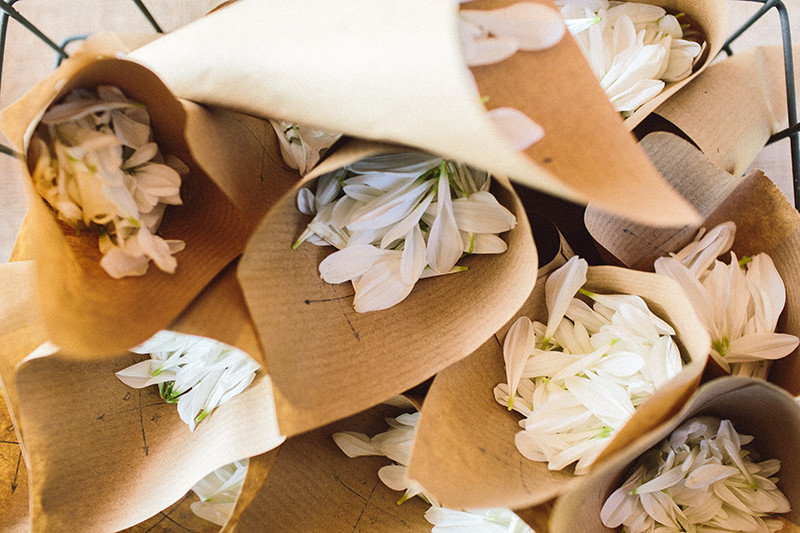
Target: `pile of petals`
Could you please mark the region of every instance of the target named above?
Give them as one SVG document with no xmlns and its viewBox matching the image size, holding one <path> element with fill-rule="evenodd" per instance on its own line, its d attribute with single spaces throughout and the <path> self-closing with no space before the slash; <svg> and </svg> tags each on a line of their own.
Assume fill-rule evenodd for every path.
<svg viewBox="0 0 800 533">
<path fill-rule="evenodd" d="M 304 175 L 312 169 L 332 146 L 339 140 L 342 134 L 341 132 L 332 132 L 307 126 L 284 121 L 270 120 L 277 137 L 284 162 L 294 169 L 298 170 L 300 174 Z"/>
<path fill-rule="evenodd" d="M 195 426 L 216 408 L 241 392 L 252 382 L 260 365 L 243 351 L 209 338 L 163 330 L 130 351 L 140 354 L 149 354 L 151 359 L 139 362 L 116 373 L 117 377 L 129 387 L 142 388 L 157 384 L 161 397 L 169 403 L 177 403 L 179 416 L 194 432 Z"/>
<path fill-rule="evenodd" d="M 432 505 L 425 514 L 425 518 L 433 525 L 432 533 L 475 531 L 490 533 L 532 533 L 531 529 L 516 515 L 508 509 L 496 508 L 465 511 L 445 508 L 440 506 L 436 498 L 415 481 L 408 478 L 407 471 L 420 412 L 402 414 L 396 418 L 387 418 L 390 429 L 371 438 L 364 434 L 355 432 L 341 432 L 333 434 L 333 439 L 342 451 L 350 458 L 370 455 L 385 456 L 393 460 L 395 464 L 384 466 L 378 472 L 380 480 L 392 490 L 405 491 L 398 504 L 405 502 L 408 498 L 418 495 Z"/>
<path fill-rule="evenodd" d="M 200 500 L 192 503 L 190 507 L 194 514 L 203 519 L 223 527 L 232 514 L 246 477 L 249 461 L 245 459 L 230 464 L 216 470 L 201 480 L 191 489 Z"/>
<path fill-rule="evenodd" d="M 560 0 L 561 12 L 567 25 L 617 111 L 628 114 L 659 94 L 667 82 L 679 81 L 691 74 L 694 63 L 700 56 L 703 47 L 698 43 L 683 39 L 683 29 L 678 16 L 668 15 L 664 9 L 658 6 L 633 2 L 610 2 L 606 0 Z"/>
<path fill-rule="evenodd" d="M 796 349 L 800 340 L 794 335 L 774 332 L 787 297 L 784 284 L 771 258 L 765 253 L 739 259 L 731 251 L 729 265 L 715 258 L 731 250 L 736 230 L 734 223 L 726 222 L 715 227 L 706 233 L 700 232 L 691 243 L 672 257 L 663 257 L 656 260 L 655 269 L 658 274 L 668 276 L 679 282 L 712 339 L 711 357 L 732 375 L 756 377 L 766 379 L 770 361 L 786 356 Z"/>
<path fill-rule="evenodd" d="M 498 202 L 489 191 L 490 176 L 465 165 L 420 153 L 402 153 L 367 158 L 319 178 L 315 194 L 306 188 L 300 189 L 297 199 L 299 211 L 315 216 L 294 246 L 306 240 L 319 245 L 332 245 L 339 250 L 324 259 L 319 268 L 322 279 L 333 284 L 352 281 L 355 292 L 354 307 L 358 313 L 389 308 L 406 298 L 419 279 L 466 270 L 456 265 L 463 254 L 493 254 L 505 252 L 507 245 L 497 234 L 511 230 L 516 224 L 515 216 Z"/>
<path fill-rule="evenodd" d="M 652 531 L 774 532 L 783 529 L 782 521 L 770 515 L 790 512 L 790 503 L 776 485 L 780 461 L 773 459 L 755 462 L 755 451 L 741 448 L 754 440 L 752 436 L 738 434 L 730 421 L 707 417 L 699 417 L 686 422 L 658 447 L 640 457 L 633 468 L 633 474 L 606 501 L 601 511 L 602 522 L 611 529 L 623 525 L 623 531 L 629 533 Z"/>
<path fill-rule="evenodd" d="M 59 218 L 77 229 L 87 228 L 99 230 L 99 246 L 103 256 L 100 265 L 113 278 L 145 275 L 151 258 L 161 271 L 173 273 L 178 265 L 173 255 L 184 247 L 183 241 L 163 239 L 156 234 L 167 205 L 181 205 L 179 194 L 182 174 L 188 172 L 186 165 L 175 157 L 163 156 L 153 140 L 149 114 L 142 104 L 129 100 L 117 87 L 99 85 L 96 90 L 78 89 L 69 93 L 62 102 L 51 107 L 43 116 L 40 127 L 32 141 L 32 152 L 36 158 L 33 177 L 36 190 L 58 214 Z"/>
<path fill-rule="evenodd" d="M 588 267 L 585 260 L 574 257 L 549 277 L 545 286 L 548 320 L 546 325 L 521 316 L 509 330 L 503 346 L 508 384 L 498 384 L 494 391 L 497 402 L 524 415 L 519 424 L 525 429 L 516 434 L 515 443 L 521 454 L 532 460 L 546 462 L 551 470 L 560 470 L 577 461 L 575 474 L 583 474 L 638 406 L 650 397 L 656 389 L 678 374 L 682 364 L 679 351 L 672 337 L 674 331 L 671 326 L 653 314 L 641 298 L 633 295 L 601 295 L 582 290 Z M 579 291 L 593 301 L 593 308 L 575 296 Z"/>
</svg>

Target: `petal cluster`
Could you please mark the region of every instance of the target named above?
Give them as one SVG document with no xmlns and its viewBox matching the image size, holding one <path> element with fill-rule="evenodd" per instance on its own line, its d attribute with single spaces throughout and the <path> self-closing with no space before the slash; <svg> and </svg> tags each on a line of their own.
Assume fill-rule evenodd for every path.
<svg viewBox="0 0 800 533">
<path fill-rule="evenodd" d="M 341 132 L 332 132 L 308 126 L 284 121 L 270 120 L 277 137 L 284 162 L 292 168 L 297 169 L 301 175 L 304 175 L 314 167 L 331 147 L 338 141 L 342 134 Z"/>
<path fill-rule="evenodd" d="M 230 464 L 216 470 L 201 480 L 191 489 L 200 500 L 192 503 L 190 507 L 194 514 L 203 519 L 223 527 L 233 512 L 239 495 L 242 489 L 248 469 L 249 460 L 245 459 Z"/>
<path fill-rule="evenodd" d="M 620 112 L 627 115 L 660 93 L 666 83 L 684 79 L 691 73 L 695 62 L 700 56 L 703 47 L 698 43 L 683 39 L 683 30 L 678 18 L 682 15 L 672 16 L 659 6 L 631 2 L 610 2 L 606 0 L 560 0 L 561 14 L 614 106 Z"/>
<path fill-rule="evenodd" d="M 364 434 L 355 432 L 340 432 L 333 435 L 334 441 L 345 454 L 351 458 L 370 455 L 385 456 L 393 460 L 395 464 L 382 467 L 377 474 L 384 484 L 393 490 L 406 491 L 398 503 L 402 503 L 412 497 L 418 495 L 432 505 L 425 514 L 425 518 L 433 525 L 432 533 L 460 532 L 491 533 L 534 533 L 518 516 L 508 509 L 496 508 L 473 510 L 460 510 L 444 508 L 439 505 L 438 499 L 415 481 L 408 478 L 407 469 L 413 445 L 420 412 L 402 414 L 396 418 L 387 418 L 390 429 L 371 438 Z"/>
<path fill-rule="evenodd" d="M 583 474 L 639 405 L 649 398 L 655 390 L 680 372 L 682 363 L 671 326 L 653 314 L 639 296 L 595 294 L 581 289 L 586 280 L 588 266 L 585 260 L 574 257 L 549 277 L 545 287 L 548 316 L 547 324 L 532 321 L 524 315 L 517 320 L 507 334 L 504 343 L 507 382 L 496 387 L 494 392 L 497 402 L 526 416 L 520 423 L 523 429 L 516 435 L 515 442 L 519 451 L 530 460 L 546 462 L 551 470 L 560 470 L 576 462 L 575 474 Z M 576 296 L 579 291 L 593 302 L 592 306 Z"/>
<path fill-rule="evenodd" d="M 315 216 L 294 246 L 306 240 L 319 245 L 331 245 L 339 249 L 324 259 L 319 267 L 322 279 L 332 284 L 352 281 L 355 292 L 354 306 L 357 313 L 389 308 L 406 298 L 419 279 L 465 270 L 455 265 L 464 254 L 492 254 L 505 252 L 507 245 L 497 234 L 511 230 L 517 224 L 514 215 L 499 203 L 489 191 L 490 177 L 486 172 L 477 171 L 460 163 L 451 162 L 422 153 L 402 153 L 371 157 L 319 178 L 315 194 L 305 188 L 299 191 L 297 201 L 299 211 Z"/>
<path fill-rule="evenodd" d="M 116 86 L 98 86 L 95 90 L 79 89 L 70 92 L 61 103 L 51 107 L 43 116 L 41 126 L 32 140 L 31 152 L 35 160 L 33 179 L 36 190 L 58 214 L 59 218 L 77 229 L 87 228 L 99 230 L 99 246 L 103 256 L 100 265 L 113 278 L 145 275 L 151 259 L 161 271 L 173 273 L 178 265 L 173 255 L 184 247 L 183 241 L 163 239 L 156 234 L 166 206 L 182 204 L 179 194 L 181 175 L 189 171 L 187 166 L 175 157 L 162 155 L 153 139 L 149 114 L 143 105 L 128 99 Z"/>
<path fill-rule="evenodd" d="M 764 253 L 738 259 L 732 251 L 728 264 L 716 258 L 729 251 L 733 243 L 736 229 L 732 222 L 726 222 L 705 233 L 701 231 L 686 247 L 672 256 L 659 258 L 655 263 L 656 272 L 674 279 L 679 282 L 712 339 L 711 356 L 727 371 L 734 375 L 756 377 L 766 380 L 770 361 L 786 356 L 795 350 L 800 342 L 797 336 L 775 332 L 780 315 L 785 305 L 786 297 L 785 286 L 770 256 Z"/>
<path fill-rule="evenodd" d="M 136 388 L 158 385 L 162 398 L 169 403 L 177 403 L 180 417 L 194 432 L 195 426 L 216 408 L 241 392 L 252 382 L 259 365 L 244 352 L 213 339 L 163 330 L 132 350 L 134 353 L 150 355 L 151 359 L 139 362 L 116 373 L 117 377 L 128 386 Z"/>
<path fill-rule="evenodd" d="M 745 447 L 754 437 L 737 433 L 730 421 L 709 417 L 698 417 L 684 423 L 656 448 L 642 456 L 632 468 L 633 473 L 606 501 L 601 511 L 602 523 L 611 529 L 623 525 L 623 532 L 634 533 L 655 531 L 672 532 L 698 532 L 702 531 L 767 533 L 781 530 L 784 524 L 773 515 L 790 511 L 790 503 L 777 486 L 780 461 L 773 459 L 758 461 L 756 452 Z"/>
</svg>

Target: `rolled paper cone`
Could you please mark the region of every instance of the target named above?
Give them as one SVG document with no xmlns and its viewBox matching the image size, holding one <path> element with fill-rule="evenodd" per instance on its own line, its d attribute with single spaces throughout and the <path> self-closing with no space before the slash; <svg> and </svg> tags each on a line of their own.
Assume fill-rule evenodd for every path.
<svg viewBox="0 0 800 533">
<path fill-rule="evenodd" d="M 2 306 L 0 341 L 0 373 L 22 441 L 29 475 L 33 531 L 118 530 L 137 524 L 181 499 L 195 483 L 212 471 L 232 462 L 268 451 L 284 441 L 278 430 L 270 377 L 259 371 L 254 382 L 242 393 L 220 406 L 191 433 L 175 408 L 162 400 L 154 387 L 138 390 L 127 387 L 113 373 L 143 358 L 132 353 L 114 358 L 76 359 L 57 354 L 36 357 L 24 355 L 47 338 L 37 307 L 32 264 L 23 262 L 2 265 L 3 293 L 16 296 Z M 252 327 L 236 329 L 224 325 L 223 308 L 232 321 L 246 314 L 243 303 L 238 311 L 228 304 L 236 297 L 225 297 L 220 287 L 239 290 L 231 267 L 198 298 L 175 325 L 175 329 L 200 334 L 221 330 L 228 336 L 224 339 L 240 347 L 258 347 Z"/>
<path fill-rule="evenodd" d="M 278 449 L 277 456 L 266 481 L 241 516 L 233 531 L 244 533 L 254 531 L 286 532 L 309 531 L 367 531 L 381 533 L 391 533 L 399 531 L 430 532 L 432 526 L 423 517 L 429 505 L 419 498 L 412 498 L 397 506 L 402 493 L 390 489 L 378 479 L 378 469 L 392 462 L 385 457 L 371 456 L 348 458 L 333 441 L 332 434 L 341 431 L 357 431 L 371 437 L 388 429 L 385 417 L 394 417 L 403 412 L 389 406 L 378 406 L 367 411 L 308 433 L 290 438 Z"/>
<path fill-rule="evenodd" d="M 502 343 L 511 322 L 471 355 L 438 374 L 425 400 L 409 468 L 409 477 L 416 480 L 440 499 L 442 505 L 455 508 L 507 507 L 521 509 L 541 504 L 580 485 L 584 476 L 575 476 L 572 466 L 559 471 L 549 471 L 547 463 L 531 461 L 523 456 L 515 447 L 515 435 L 520 429 L 518 416 L 497 403 L 492 392 L 496 385 L 506 380 Z M 673 415 L 697 388 L 706 362 L 710 341 L 693 311 L 681 297 L 678 285 L 653 274 L 606 266 L 590 267 L 585 287 L 592 292 L 614 294 L 637 294 L 643 298 L 653 313 L 670 323 L 676 331 L 675 339 L 685 363 L 680 374 L 658 389 L 648 400 L 641 404 L 628 422 L 622 427 L 597 460 L 598 464 L 616 454 L 637 437 Z M 543 279 L 537 284 L 531 297 L 517 315 L 547 321 Z"/>
<path fill-rule="evenodd" d="M 688 137 L 716 165 L 732 175 L 743 175 L 772 134 L 788 126 L 782 46 L 753 48 L 714 64 L 683 89 L 655 110 L 654 116 L 662 117 Z M 800 56 L 800 45 L 794 45 L 794 57 Z M 795 65 L 795 78 L 800 77 L 800 66 Z"/>
<path fill-rule="evenodd" d="M 705 47 L 699 59 L 693 67 L 692 73 L 685 79 L 675 82 L 669 82 L 659 94 L 632 113 L 625 121 L 626 127 L 633 129 L 662 104 L 669 101 L 677 95 L 682 93 L 690 82 L 701 74 L 712 62 L 720 51 L 728 36 L 729 9 L 726 1 L 718 0 L 632 0 L 638 3 L 654 4 L 662 7 L 671 13 L 683 13 L 697 25 L 705 38 Z M 678 19 L 682 22 L 686 19 Z"/>
<path fill-rule="evenodd" d="M 361 141 L 342 146 L 280 200 L 264 218 L 247 247 L 237 270 L 242 290 L 260 338 L 274 384 L 281 430 L 287 435 L 303 432 L 368 408 L 424 381 L 440 370 L 475 350 L 512 316 L 529 295 L 536 280 L 537 254 L 525 212 L 506 179 L 494 179 L 493 193 L 518 219 L 515 228 L 501 236 L 509 246 L 503 254 L 482 257 L 470 256 L 459 262 L 469 270 L 419 281 L 407 298 L 390 309 L 359 314 L 354 311 L 352 283 L 333 285 L 321 281 L 318 265 L 333 249 L 305 244 L 293 250 L 292 245 L 310 220 L 296 209 L 296 194 L 300 187 L 310 184 L 318 176 L 368 156 L 398 149 Z"/>
<path fill-rule="evenodd" d="M 157 72 L 177 95 L 194 101 L 226 107 L 248 114 L 305 124 L 358 137 L 413 146 L 479 167 L 562 197 L 582 202 L 592 200 L 613 211 L 656 224 L 672 224 L 698 218 L 696 213 L 663 182 L 637 146 L 608 100 L 570 34 L 554 47 L 540 52 L 521 52 L 498 64 L 467 69 L 459 43 L 457 3 L 448 1 L 407 0 L 386 2 L 348 0 L 332 3 L 322 0 L 279 0 L 268 2 L 239 0 L 147 45 L 128 56 Z M 545 138 L 519 153 L 493 123 L 480 98 L 488 96 L 490 108 L 509 106 L 523 112 L 544 128 Z M 470 8 L 489 9 L 509 5 L 513 0 L 484 0 L 470 4 Z M 647 209 L 648 203 L 658 201 L 664 209 Z M 552 8 L 550 0 L 535 0 Z"/>
<path fill-rule="evenodd" d="M 607 497 L 625 481 L 632 465 L 638 457 L 666 438 L 685 421 L 693 417 L 706 415 L 730 420 L 738 433 L 754 436 L 752 447 L 758 451 L 762 459 L 776 458 L 781 461 L 778 486 L 791 503 L 792 511 L 781 517 L 788 522 L 782 531 L 795 531 L 800 520 L 800 465 L 796 460 L 796 444 L 800 436 L 800 408 L 793 397 L 777 387 L 765 382 L 749 378 L 724 377 L 703 385 L 675 416 L 631 442 L 626 449 L 593 470 L 579 486 L 558 498 L 551 515 L 550 528 L 551 533 L 594 533 L 615 531 L 604 526 L 600 519 L 600 510 Z"/>
<path fill-rule="evenodd" d="M 737 227 L 733 250 L 739 257 L 767 253 L 772 259 L 786 287 L 786 304 L 777 328 L 778 332 L 800 336 L 800 266 L 796 260 L 800 251 L 800 215 L 771 180 L 758 170 L 743 178 L 735 177 L 718 168 L 688 142 L 668 133 L 653 133 L 643 139 L 642 144 L 666 177 L 700 212 L 706 220 L 699 226 L 688 225 L 682 228 L 665 229 L 637 225 L 610 215 L 590 206 L 587 210 L 585 220 L 587 227 L 597 242 L 624 264 L 632 268 L 651 270 L 655 258 L 677 251 L 690 241 L 700 226 L 709 229 L 722 222 L 733 221 Z M 800 394 L 800 356 L 796 349 L 792 354 L 773 362 L 768 379 L 793 394 Z"/>
<path fill-rule="evenodd" d="M 120 87 L 129 98 L 146 104 L 151 117 L 155 138 L 164 152 L 174 154 L 189 166 L 190 174 L 184 177 L 181 189 L 182 206 L 169 206 L 158 231 L 166 238 L 185 240 L 186 249 L 177 255 L 179 265 L 175 274 L 165 274 L 152 265 L 145 276 L 115 280 L 101 269 L 97 234 L 87 231 L 79 232 L 56 220 L 56 215 L 33 190 L 30 172 L 34 162 L 20 159 L 21 177 L 29 194 L 31 230 L 22 234 L 32 241 L 21 246 L 34 253 L 45 321 L 50 339 L 70 353 L 84 357 L 117 355 L 144 340 L 170 323 L 215 276 L 242 251 L 253 226 L 193 159 L 184 137 L 186 114 L 180 103 L 152 73 L 132 62 L 79 53 L 4 113 L 3 128 L 20 153 L 27 153 L 28 143 L 41 115 L 50 104 L 74 88 L 111 84 Z"/>
</svg>

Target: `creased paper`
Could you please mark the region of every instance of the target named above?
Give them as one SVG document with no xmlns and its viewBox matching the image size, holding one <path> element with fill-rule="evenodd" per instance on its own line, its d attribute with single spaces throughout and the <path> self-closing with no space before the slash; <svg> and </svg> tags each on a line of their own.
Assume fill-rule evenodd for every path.
<svg viewBox="0 0 800 533">
<path fill-rule="evenodd" d="M 696 218 L 695 214 L 659 177 L 637 146 L 608 100 L 573 39 L 567 34 L 557 46 L 541 52 L 522 52 L 499 64 L 475 68 L 471 73 L 464 64 L 458 36 L 457 3 L 449 1 L 408 0 L 396 1 L 345 0 L 333 3 L 323 0 L 277 0 L 269 2 L 239 0 L 133 52 L 129 57 L 155 71 L 177 95 L 187 99 L 230 108 L 248 114 L 300 123 L 364 138 L 414 146 L 503 175 L 553 194 L 583 202 L 592 200 L 613 211 L 661 225 Z M 523 153 L 516 151 L 494 126 L 481 100 L 488 97 L 488 108 L 508 106 L 521 110 L 545 128 L 545 138 Z M 470 3 L 470 9 L 491 9 L 509 4 L 511 0 L 483 0 Z M 652 210 L 646 205 L 657 200 L 664 209 Z"/>
</svg>

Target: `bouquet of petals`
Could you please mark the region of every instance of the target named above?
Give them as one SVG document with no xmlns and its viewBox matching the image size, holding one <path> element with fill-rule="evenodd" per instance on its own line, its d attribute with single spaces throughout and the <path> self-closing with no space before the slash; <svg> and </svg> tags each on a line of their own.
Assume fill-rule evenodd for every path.
<svg viewBox="0 0 800 533">
<path fill-rule="evenodd" d="M 795 232 L 800 225 L 800 216 L 770 180 L 758 171 L 745 178 L 736 178 L 715 166 L 693 146 L 671 134 L 654 132 L 641 141 L 669 180 L 692 199 L 706 219 L 703 227 L 710 228 L 707 233 L 696 236 L 699 227 L 691 226 L 670 230 L 652 228 L 604 214 L 590 206 L 586 213 L 586 225 L 595 240 L 621 263 L 640 269 L 652 269 L 656 263 L 658 270 L 678 279 L 712 338 L 712 357 L 722 370 L 765 377 L 794 393 L 800 393 L 800 383 L 797 378 L 797 338 L 800 334 L 800 324 L 797 320 L 796 297 L 800 275 L 794 256 L 797 248 Z M 718 261 L 716 257 L 730 249 L 733 254 L 727 262 Z M 770 371 L 765 360 L 773 360 Z M 770 213 L 770 218 L 761 217 L 764 212 Z"/>
<path fill-rule="evenodd" d="M 786 531 L 798 523 L 797 497 L 800 486 L 791 444 L 800 434 L 800 411 L 794 398 L 772 385 L 754 379 L 726 377 L 704 384 L 679 412 L 666 423 L 632 442 L 628 449 L 598 467 L 573 491 L 558 498 L 551 515 L 550 530 L 556 533 L 582 533 L 619 530 L 629 532 L 652 531 L 686 531 L 755 532 Z M 765 418 L 763 410 L 769 404 L 770 416 Z"/>
<path fill-rule="evenodd" d="M 509 329 L 503 344 L 507 383 L 498 385 L 494 391 L 497 402 L 523 414 L 527 418 L 519 423 L 524 429 L 515 436 L 516 448 L 528 459 L 547 462 L 550 470 L 560 470 L 577 461 L 575 475 L 584 474 L 610 441 L 633 414 L 637 406 L 645 402 L 655 391 L 681 372 L 681 360 L 679 350 L 673 339 L 674 329 L 650 311 L 639 296 L 616 294 L 599 294 L 580 289 L 586 281 L 587 263 L 575 256 L 548 277 L 545 291 L 548 313 L 547 325 L 522 316 Z M 592 308 L 576 296 L 579 291 L 593 302 Z"/>
<path fill-rule="evenodd" d="M 581 470 L 594 459 L 596 465 L 620 452 L 630 442 L 671 415 L 698 385 L 708 356 L 709 339 L 675 282 L 661 276 L 608 266 L 589 267 L 584 284 L 578 259 L 571 259 L 565 270 L 557 271 L 538 285 L 518 314 L 548 324 L 528 327 L 526 319 L 511 322 L 466 359 L 437 374 L 423 405 L 408 475 L 438 497 L 443 506 L 455 508 L 507 507 L 521 509 L 542 503 L 581 484 L 583 478 L 572 465 L 557 471 L 549 468 L 547 461 L 560 468 L 585 457 L 578 466 Z M 574 302 L 573 295 L 579 286 L 606 307 L 596 305 L 599 316 L 584 302 Z M 679 357 L 664 333 L 674 330 Z M 520 421 L 519 415 L 507 412 L 509 406 L 530 416 Z M 563 312 L 577 321 L 555 320 Z M 643 311 L 642 301 L 655 316 Z M 566 348 L 553 350 L 555 343 Z"/>
<path fill-rule="evenodd" d="M 516 225 L 516 217 L 489 192 L 490 176 L 460 163 L 448 161 L 422 153 L 402 153 L 367 158 L 319 177 L 316 196 L 305 187 L 298 192 L 298 208 L 302 213 L 316 215 L 293 247 L 308 239 L 317 244 L 333 245 L 339 250 L 324 259 L 319 266 L 322 279 L 329 283 L 352 281 L 355 292 L 353 306 L 359 312 L 380 310 L 393 306 L 406 298 L 420 278 L 441 275 L 466 270 L 455 265 L 464 254 L 495 254 L 505 252 L 508 245 L 496 234 L 508 232 Z"/>
</svg>

